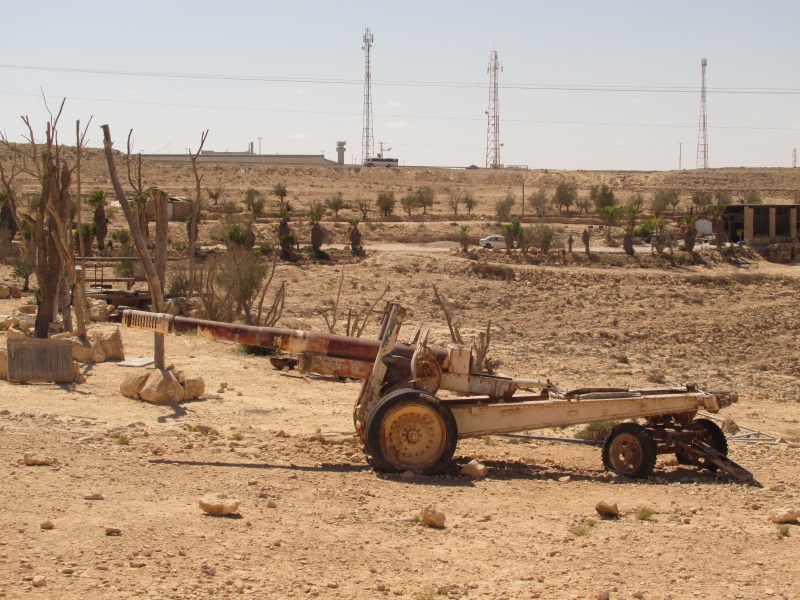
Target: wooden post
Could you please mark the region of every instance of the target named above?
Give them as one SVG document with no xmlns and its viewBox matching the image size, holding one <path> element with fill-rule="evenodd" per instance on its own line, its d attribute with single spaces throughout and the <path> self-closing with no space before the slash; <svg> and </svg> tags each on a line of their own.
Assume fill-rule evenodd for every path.
<svg viewBox="0 0 800 600">
<path fill-rule="evenodd" d="M 155 187 L 149 190 L 149 194 L 154 203 L 156 219 L 156 247 L 155 266 L 160 284 L 160 293 L 163 297 L 165 287 L 168 247 L 167 193 Z M 166 365 L 165 346 L 165 335 L 161 333 L 154 333 L 154 356 L 155 368 L 164 369 Z"/>
</svg>

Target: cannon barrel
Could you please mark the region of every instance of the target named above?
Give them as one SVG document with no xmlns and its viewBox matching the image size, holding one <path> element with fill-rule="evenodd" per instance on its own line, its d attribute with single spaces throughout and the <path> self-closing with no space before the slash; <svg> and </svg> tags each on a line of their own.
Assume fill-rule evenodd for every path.
<svg viewBox="0 0 800 600">
<path fill-rule="evenodd" d="M 253 326 L 213 321 L 134 310 L 124 310 L 122 317 L 122 324 L 129 327 L 167 334 L 190 335 L 274 349 L 297 354 L 312 354 L 347 360 L 373 363 L 378 353 L 380 342 L 376 339 L 357 338 L 327 333 L 279 328 Z M 398 343 L 393 354 L 411 359 L 416 347 Z M 441 365 L 447 357 L 447 350 L 443 348 L 429 348 Z"/>
</svg>

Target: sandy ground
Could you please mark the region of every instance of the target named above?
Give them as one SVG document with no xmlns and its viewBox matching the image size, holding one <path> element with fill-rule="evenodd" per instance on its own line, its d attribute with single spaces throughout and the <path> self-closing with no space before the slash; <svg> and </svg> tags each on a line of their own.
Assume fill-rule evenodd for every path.
<svg viewBox="0 0 800 600">
<path fill-rule="evenodd" d="M 725 477 L 677 466 L 671 456 L 661 456 L 652 479 L 636 483 L 603 471 L 598 448 L 500 437 L 460 441 L 451 473 L 434 477 L 377 474 L 358 446 L 327 435 L 352 432 L 351 410 L 359 385 L 274 371 L 266 359 L 247 355 L 236 345 L 185 337 L 167 338 L 167 360 L 187 373 L 205 377 L 207 394 L 199 401 L 160 407 L 121 397 L 118 384 L 129 370 L 108 362 L 87 368 L 87 382 L 76 386 L 0 384 L 0 595 L 10 598 L 232 598 L 242 594 L 258 598 L 599 598 L 744 598 L 797 598 L 799 528 L 782 538 L 768 516 L 773 509 L 798 503 L 799 450 L 793 447 L 731 444 L 731 457 L 756 474 L 764 488 L 745 486 Z M 431 324 L 434 345 L 448 342 L 444 318 L 430 287 L 434 282 L 450 304 L 467 340 L 492 319 L 492 356 L 500 360 L 503 373 L 549 378 L 562 385 L 648 385 L 692 380 L 712 389 L 736 389 L 742 400 L 722 413 L 738 423 L 800 441 L 798 268 L 758 264 L 746 268 L 610 269 L 513 265 L 513 280 L 495 280 L 473 270 L 472 262 L 455 254 L 371 253 L 357 264 L 280 266 L 278 275 L 289 286 L 283 326 L 323 330 L 320 299 L 334 298 L 342 268 L 346 269 L 341 307 L 362 307 L 390 284 L 390 297 L 408 306 L 412 320 Z M 206 517 L 197 502 L 206 492 L 232 493 L 242 501 L 236 518 Z M 126 329 L 122 332 L 128 358 L 152 355 L 152 334 Z M 422 506 L 434 506 L 446 514 L 446 527 L 438 531 L 416 523 Z M 489 477 L 477 480 L 458 475 L 458 467 L 474 457 L 489 467 Z M 620 505 L 619 521 L 598 520 L 594 507 L 600 500 Z M 55 457 L 55 466 L 24 466 L 25 452 Z M 0 300 L 0 313 L 10 313 L 23 300 Z M 640 508 L 653 510 L 650 521 L 636 518 Z M 377 315 L 371 319 L 366 335 L 376 335 Z M 105 536 L 105 526 L 119 527 L 120 536 Z M 569 437 L 575 428 L 544 434 Z M 103 500 L 84 499 L 98 492 Z"/>
<path fill-rule="evenodd" d="M 186 373 L 204 376 L 207 391 L 201 400 L 161 407 L 122 397 L 118 385 L 130 370 L 108 362 L 85 368 L 87 381 L 76 386 L 0 384 L 0 597 L 13 598 L 308 598 L 556 598 L 797 598 L 799 528 L 792 525 L 784 537 L 768 517 L 775 508 L 798 505 L 799 448 L 788 445 L 731 445 L 730 456 L 756 475 L 763 489 L 739 484 L 726 477 L 677 466 L 672 456 L 660 456 L 653 478 L 636 483 L 603 471 L 599 448 L 496 436 L 459 442 L 452 471 L 439 477 L 376 474 L 358 445 L 347 443 L 358 385 L 273 370 L 266 359 L 245 354 L 239 346 L 192 338 L 167 338 L 167 360 Z M 585 198 L 591 185 L 608 183 L 624 201 L 628 194 L 675 187 L 686 198 L 696 189 L 761 190 L 767 202 L 796 200 L 800 177 L 798 169 L 729 169 L 671 172 L 525 172 L 474 170 L 203 166 L 204 186 L 225 182 L 225 201 L 240 202 L 246 188 L 255 187 L 268 195 L 267 216 L 256 224 L 257 243 L 274 243 L 277 203 L 268 190 L 281 181 L 289 187 L 298 239 L 307 240 L 306 206 L 341 191 L 349 204 L 391 189 L 399 198 L 420 185 L 432 185 L 438 202 L 424 218 L 361 223 L 368 254 L 362 261 L 338 253 L 331 264 L 278 265 L 275 281 L 286 282 L 287 300 L 280 326 L 323 331 L 344 270 L 339 332 L 344 311 L 367 307 L 390 285 L 385 299 L 399 301 L 410 311 L 407 321 L 428 323 L 435 346 L 450 341 L 444 317 L 430 286 L 436 284 L 469 342 L 491 321 L 491 355 L 509 375 L 550 379 L 566 388 L 588 385 L 643 386 L 697 381 L 703 388 L 737 390 L 741 401 L 721 413 L 740 424 L 800 442 L 799 267 L 749 261 L 737 267 L 708 260 L 705 266 L 667 266 L 638 248 L 635 261 L 608 252 L 609 260 L 545 260 L 480 251 L 476 262 L 449 250 L 463 224 L 475 238 L 497 232 L 493 203 L 506 195 L 573 182 Z M 145 164 L 145 185 L 157 184 L 172 195 L 191 195 L 195 181 L 188 167 Z M 206 517 L 197 502 L 205 493 L 228 493 L 242 500 L 234 518 Z M 101 152 L 93 150 L 85 156 L 83 190 L 111 189 Z M 152 334 L 122 330 L 127 357 L 152 356 Z M 325 222 L 334 244 L 347 245 L 347 220 L 360 215 L 351 207 Z M 445 199 L 455 191 L 471 191 L 478 202 L 473 215 L 452 215 Z M 600 221 L 574 215 L 550 218 L 565 235 Z M 444 530 L 419 525 L 420 509 L 430 504 L 447 515 Z M 475 457 L 488 466 L 488 478 L 472 479 L 459 475 L 459 467 Z M 623 516 L 617 521 L 600 521 L 593 508 L 600 501 L 618 504 Z M 169 225 L 173 252 L 185 245 L 185 225 Z M 57 459 L 52 466 L 24 466 L 26 452 Z M 200 239 L 209 244 L 218 214 L 208 210 Z M 32 296 L 0 302 L 0 314 L 9 314 Z M 34 180 L 18 180 L 22 196 L 36 193 Z M 378 314 L 371 316 L 365 335 L 376 336 Z M 123 227 L 118 210 L 111 210 L 111 230 Z M 571 437 L 577 428 L 534 433 Z M 105 527 L 117 527 L 122 535 L 105 536 Z M 8 268 L 1 267 L 0 280 L 12 280 Z"/>
</svg>

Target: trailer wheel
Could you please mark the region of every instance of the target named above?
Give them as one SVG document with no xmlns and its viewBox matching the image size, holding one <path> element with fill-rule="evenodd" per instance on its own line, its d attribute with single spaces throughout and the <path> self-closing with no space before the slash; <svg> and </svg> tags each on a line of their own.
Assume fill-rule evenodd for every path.
<svg viewBox="0 0 800 600">
<path fill-rule="evenodd" d="M 695 430 L 702 430 L 707 434 L 705 442 L 715 450 L 726 456 L 728 453 L 728 448 L 727 439 L 722 429 L 714 422 L 708 419 L 700 418 L 694 420 L 688 429 Z M 715 471 L 719 469 L 717 465 L 703 458 L 699 459 L 695 459 L 689 456 L 679 449 L 675 454 L 677 459 L 680 464 L 697 466 L 705 468 L 710 471 Z"/>
<path fill-rule="evenodd" d="M 457 443 L 457 425 L 451 410 L 435 396 L 417 390 L 401 389 L 388 394 L 378 402 L 367 418 L 366 427 L 366 446 L 376 468 L 383 471 L 418 471 L 426 475 L 438 474 L 448 467 L 451 462 Z"/>
<path fill-rule="evenodd" d="M 622 475 L 634 478 L 648 478 L 654 468 L 657 454 L 655 441 L 649 432 L 641 426 L 635 423 L 623 423 L 614 427 L 604 443 L 602 453 L 603 463 L 606 469 Z"/>
</svg>

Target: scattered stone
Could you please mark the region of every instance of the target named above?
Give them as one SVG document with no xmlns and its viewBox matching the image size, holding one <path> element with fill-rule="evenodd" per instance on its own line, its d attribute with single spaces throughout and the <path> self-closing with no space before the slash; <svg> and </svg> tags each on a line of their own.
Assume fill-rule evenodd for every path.
<svg viewBox="0 0 800 600">
<path fill-rule="evenodd" d="M 598 592 L 595 597 L 596 600 L 610 600 L 610 593 L 607 589 L 602 591 Z"/>
<path fill-rule="evenodd" d="M 139 395 L 141 399 L 154 404 L 171 404 L 181 402 L 184 396 L 184 392 L 183 388 L 174 377 L 172 373 L 165 370 L 155 369 L 150 374 L 147 380 L 139 391 Z"/>
<path fill-rule="evenodd" d="M 55 524 L 51 521 L 47 520 L 40 523 L 40 529 L 45 530 L 51 530 L 55 528 Z"/>
<path fill-rule="evenodd" d="M 783 507 L 783 508 L 773 511 L 771 518 L 772 522 L 780 524 L 792 524 L 800 522 L 800 509 L 796 509 L 792 507 Z"/>
<path fill-rule="evenodd" d="M 112 333 L 98 332 L 94 334 L 94 341 L 102 346 L 108 360 L 120 361 L 125 360 L 125 356 L 123 343 L 119 327 L 117 327 Z"/>
<path fill-rule="evenodd" d="M 601 501 L 594 507 L 599 516 L 604 519 L 615 519 L 620 517 L 620 512 L 617 503 L 611 504 Z"/>
<path fill-rule="evenodd" d="M 468 463 L 461 468 L 460 473 L 463 475 L 478 478 L 487 476 L 488 471 L 487 467 L 481 463 L 477 459 L 473 459 Z"/>
<path fill-rule="evenodd" d="M 104 530 L 106 536 L 117 536 L 121 535 L 122 531 L 121 528 L 116 527 L 112 526 L 105 526 Z"/>
<path fill-rule="evenodd" d="M 89 306 L 88 315 L 91 321 L 100 322 L 109 322 L 110 312 L 108 304 L 104 301 L 93 298 L 88 298 L 87 302 Z"/>
<path fill-rule="evenodd" d="M 23 338 L 21 339 L 32 337 L 17 325 L 9 328 L 6 332 L 6 337 L 10 339 L 19 338 Z"/>
<path fill-rule="evenodd" d="M 215 516 L 222 516 L 236 514 L 240 504 L 240 500 L 234 497 L 230 497 L 224 494 L 208 494 L 199 500 L 199 505 L 202 510 L 208 514 Z"/>
<path fill-rule="evenodd" d="M 186 378 L 183 383 L 184 393 L 183 400 L 190 400 L 199 398 L 205 393 L 205 384 L 203 378 L 198 376 L 199 377 Z"/>
<path fill-rule="evenodd" d="M 8 299 L 10 296 L 10 289 L 6 286 L 4 284 L 0 284 L 0 299 Z"/>
<path fill-rule="evenodd" d="M 43 455 L 33 454 L 26 453 L 23 460 L 25 465 L 30 466 L 51 466 L 57 464 L 57 459 Z"/>
<path fill-rule="evenodd" d="M 560 477 L 558 479 L 559 482 L 568 482 L 571 480 L 571 476 L 567 475 Z"/>
<path fill-rule="evenodd" d="M 401 474 L 401 478 L 405 480 L 413 480 L 416 476 L 414 472 L 412 471 L 405 471 Z"/>
<path fill-rule="evenodd" d="M 141 394 L 138 394 L 150 375 L 149 371 L 142 371 L 128 375 L 123 381 L 120 386 L 120 391 L 123 396 L 134 399 L 139 399 Z"/>
<path fill-rule="evenodd" d="M 438 528 L 440 529 L 445 527 L 445 522 L 446 518 L 445 514 L 438 510 L 434 507 L 429 505 L 422 509 L 420 522 L 424 525 L 433 528 Z"/>
<path fill-rule="evenodd" d="M 95 493 L 91 493 L 83 495 L 83 499 L 89 501 L 94 501 L 103 500 L 105 499 L 102 493 L 96 492 Z"/>
<path fill-rule="evenodd" d="M 39 576 L 34 576 L 32 580 L 32 585 L 35 587 L 42 587 L 46 585 L 47 581 L 46 577 L 41 575 L 37 575 Z"/>
<path fill-rule="evenodd" d="M 16 285 L 11 285 L 6 287 L 10 288 L 9 289 L 11 298 L 15 299 L 19 299 L 23 296 L 22 295 L 20 288 Z"/>
<path fill-rule="evenodd" d="M 72 339 L 73 346 L 72 351 L 73 359 L 82 362 L 89 362 L 92 358 L 94 354 L 94 349 L 88 342 L 77 339 Z"/>
<path fill-rule="evenodd" d="M 722 422 L 721 427 L 725 433 L 733 435 L 740 432 L 740 428 L 733 420 L 729 418 L 725 418 Z"/>
<path fill-rule="evenodd" d="M 644 598 L 644 596 L 643 592 L 636 590 L 638 591 L 634 591 L 631 595 L 633 598 L 642 599 Z"/>
</svg>

